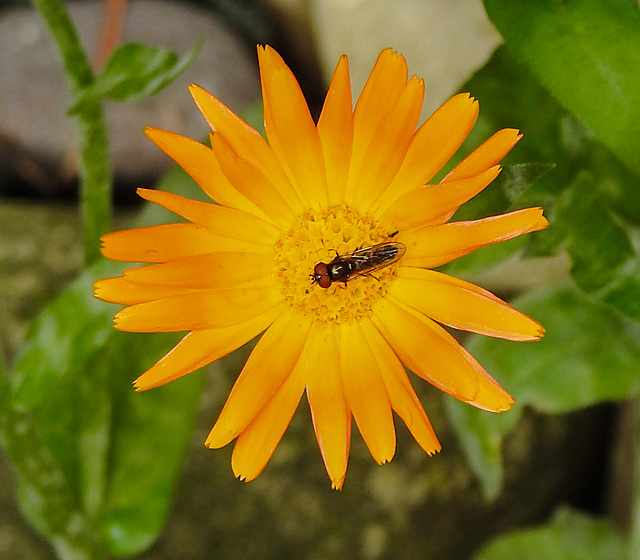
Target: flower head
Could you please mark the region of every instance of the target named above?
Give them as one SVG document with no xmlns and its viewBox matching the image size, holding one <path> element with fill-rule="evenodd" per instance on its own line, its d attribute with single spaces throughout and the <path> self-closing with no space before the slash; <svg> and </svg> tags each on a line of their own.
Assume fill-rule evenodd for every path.
<svg viewBox="0 0 640 560">
<path fill-rule="evenodd" d="M 517 129 L 499 130 L 438 183 L 429 183 L 464 141 L 478 116 L 478 103 L 466 93 L 452 97 L 416 130 L 423 99 L 423 80 L 408 76 L 405 59 L 388 48 L 381 53 L 353 109 L 347 57 L 339 60 L 317 125 L 313 121 L 296 79 L 277 53 L 269 46 L 258 48 L 267 141 L 208 92 L 193 84 L 189 91 L 211 127 L 210 147 L 171 132 L 148 128 L 144 133 L 188 172 L 215 203 L 198 202 L 165 192 L 139 189 L 140 196 L 180 215 L 187 222 L 123 231 L 104 236 L 103 254 L 111 259 L 150 264 L 96 283 L 96 297 L 127 306 L 115 315 L 115 328 L 136 332 L 189 331 L 177 346 L 134 382 L 138 391 L 153 388 L 178 378 L 224 356 L 264 331 L 238 378 L 205 444 L 215 449 L 236 440 L 231 463 L 236 476 L 250 481 L 264 469 L 305 392 L 321 453 L 334 489 L 342 486 L 346 472 L 353 418 L 373 458 L 381 464 L 391 460 L 395 450 L 394 410 L 427 454 L 439 452 L 439 443 L 403 366 L 447 393 L 478 408 L 500 413 L 515 401 L 439 323 L 459 329 L 517 341 L 538 340 L 544 328 L 487 291 L 433 269 L 478 248 L 547 227 L 541 208 L 531 208 L 473 221 L 449 222 L 457 208 L 485 188 L 500 172 L 499 162 L 521 138 Z"/>
</svg>

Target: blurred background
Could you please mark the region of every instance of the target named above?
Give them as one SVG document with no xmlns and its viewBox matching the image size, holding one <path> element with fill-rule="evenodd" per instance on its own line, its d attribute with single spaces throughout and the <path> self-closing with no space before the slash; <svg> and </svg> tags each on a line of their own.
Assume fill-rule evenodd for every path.
<svg viewBox="0 0 640 560">
<path fill-rule="evenodd" d="M 396 458 L 381 468 L 373 462 L 359 436 L 355 436 L 344 491 L 331 491 L 315 440 L 305 399 L 263 475 L 247 485 L 234 479 L 230 467 L 231 446 L 213 452 L 202 445 L 250 348 L 243 348 L 203 372 L 205 387 L 198 405 L 188 450 L 160 537 L 149 535 L 132 557 L 142 559 L 269 558 L 471 559 L 490 539 L 517 529 L 540 525 L 568 511 L 606 521 L 616 535 L 631 526 L 635 433 L 634 382 L 624 398 L 601 398 L 589 406 L 521 407 L 487 453 L 473 455 L 473 446 L 489 445 L 491 438 L 461 440 L 451 423 L 468 421 L 446 405 L 447 396 L 419 381 L 414 384 L 444 448 L 438 456 L 427 458 L 399 423 Z M 65 2 L 87 53 L 97 68 L 105 61 L 105 35 L 112 25 L 121 42 L 135 41 L 184 53 L 201 37 L 202 48 L 189 68 L 156 96 L 131 104 L 105 103 L 115 176 L 115 229 L 130 224 L 142 207 L 134 192 L 137 186 L 153 186 L 172 169 L 172 162 L 143 136 L 141 129 L 149 125 L 201 139 L 209 132 L 186 87 L 197 82 L 251 122 L 260 122 L 260 90 L 255 45 L 269 43 L 277 49 L 297 76 L 314 115 L 318 116 L 329 79 L 341 53 L 348 53 L 355 99 L 382 48 L 390 46 L 405 55 L 410 73 L 425 78 L 426 94 L 422 120 L 456 91 L 470 91 L 491 116 L 479 122 L 475 145 L 502 126 L 521 128 L 525 135 L 522 151 L 516 148 L 508 161 L 559 166 L 544 176 L 548 184 L 560 183 L 569 173 L 546 141 L 548 132 L 564 139 L 564 150 L 579 152 L 566 138 L 595 139 L 574 119 L 557 114 L 545 90 L 500 47 L 503 41 L 478 0 L 131 0 L 122 2 L 88 0 Z M 0 341 L 9 365 L 15 360 L 33 318 L 82 271 L 78 210 L 78 156 L 74 125 L 67 112 L 71 103 L 59 55 L 44 23 L 28 1 L 6 0 L 0 6 Z M 514 257 L 497 267 L 461 269 L 461 274 L 506 298 L 568 281 L 571 262 L 557 243 L 552 251 L 539 250 L 532 261 Z M 19 512 L 15 473 L 7 457 L 0 455 L 0 559 L 50 560 L 56 557 L 49 544 Z M 608 316 L 577 335 L 593 341 L 603 332 L 616 337 L 619 329 L 636 342 L 638 331 Z M 640 352 L 630 344 L 619 358 L 630 378 L 637 371 Z M 472 462 L 489 456 L 498 462 L 500 473 Z M 148 443 L 143 437 L 130 443 L 132 456 Z M 151 452 L 161 457 L 165 450 L 160 436 Z M 536 201 L 555 191 L 541 186 Z M 577 357 L 563 367 L 576 373 Z M 528 105 L 532 112 L 520 119 L 517 112 Z M 613 195 L 613 205 L 626 206 Z M 565 331 L 570 343 L 576 333 Z M 638 198 L 627 203 L 637 208 Z"/>
</svg>

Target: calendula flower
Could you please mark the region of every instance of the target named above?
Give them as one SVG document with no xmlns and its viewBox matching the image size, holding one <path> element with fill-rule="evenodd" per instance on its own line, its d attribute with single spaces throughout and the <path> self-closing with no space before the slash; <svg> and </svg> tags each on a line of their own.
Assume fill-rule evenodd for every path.
<svg viewBox="0 0 640 560">
<path fill-rule="evenodd" d="M 115 328 L 135 332 L 189 331 L 171 351 L 135 381 L 137 390 L 147 390 L 178 378 L 228 354 L 264 331 L 242 370 L 205 444 L 216 449 L 236 440 L 231 463 L 236 476 L 250 481 L 264 469 L 306 391 L 318 444 L 333 488 L 341 488 L 346 474 L 353 418 L 372 456 L 380 465 L 393 459 L 395 447 L 394 410 L 427 454 L 438 452 L 440 445 L 403 366 L 450 395 L 481 409 L 497 412 L 509 409 L 514 400 L 439 323 L 454 328 L 517 341 L 538 340 L 544 328 L 487 291 L 433 269 L 478 248 L 547 227 L 541 208 L 531 208 L 473 221 L 449 222 L 457 208 L 485 188 L 500 172 L 499 162 L 520 139 L 519 131 L 507 128 L 496 133 L 438 182 L 429 183 L 464 141 L 478 116 L 478 103 L 466 93 L 452 97 L 416 130 L 423 99 L 423 80 L 408 76 L 405 59 L 390 49 L 382 51 L 353 109 L 347 58 L 343 56 L 337 65 L 317 125 L 313 121 L 297 81 L 278 54 L 269 46 L 258 48 L 267 140 L 211 95 L 194 84 L 189 90 L 212 130 L 211 147 L 170 132 L 147 127 L 145 134 L 190 174 L 216 204 L 196 201 L 169 193 L 140 189 L 139 195 L 185 218 L 186 222 L 122 231 L 104 236 L 103 254 L 110 259 L 150 264 L 95 283 L 97 298 L 127 306 L 115 315 Z"/>
</svg>

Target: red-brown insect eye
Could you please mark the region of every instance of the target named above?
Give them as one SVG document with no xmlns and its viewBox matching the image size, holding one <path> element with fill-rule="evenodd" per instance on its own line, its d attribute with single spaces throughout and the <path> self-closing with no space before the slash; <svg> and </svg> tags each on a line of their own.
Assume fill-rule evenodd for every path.
<svg viewBox="0 0 640 560">
<path fill-rule="evenodd" d="M 322 262 L 315 264 L 314 270 L 313 277 L 318 285 L 323 288 L 327 288 L 331 286 L 332 282 L 331 278 L 329 277 L 327 264 Z"/>
</svg>

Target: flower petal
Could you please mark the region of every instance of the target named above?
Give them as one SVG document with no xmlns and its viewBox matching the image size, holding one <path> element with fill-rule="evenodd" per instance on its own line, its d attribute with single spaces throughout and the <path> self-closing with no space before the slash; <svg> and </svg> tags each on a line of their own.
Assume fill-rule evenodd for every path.
<svg viewBox="0 0 640 560">
<path fill-rule="evenodd" d="M 353 149 L 345 197 L 346 202 L 352 202 L 357 178 L 360 173 L 365 157 L 377 128 L 384 117 L 390 111 L 405 88 L 407 81 L 407 66 L 404 57 L 391 49 L 387 48 L 381 52 L 363 89 L 357 101 L 354 113 L 354 128 Z"/>
<path fill-rule="evenodd" d="M 247 321 L 223 328 L 193 331 L 189 333 L 168 353 L 134 382 L 136 390 L 145 391 L 168 383 L 219 359 L 232 352 L 262 332 L 283 312 L 283 308 L 277 306 L 272 309 Z"/>
<path fill-rule="evenodd" d="M 353 142 L 353 113 L 348 61 L 347 57 L 343 55 L 340 59 L 336 68 L 326 96 L 323 108 L 317 124 L 317 128 L 323 151 L 325 165 L 329 204 L 337 204 L 343 201 L 345 186 L 348 174 Z"/>
<path fill-rule="evenodd" d="M 220 133 L 211 136 L 211 143 L 218 159 L 219 164 L 225 175 L 238 191 L 254 202 L 258 208 L 276 223 L 280 225 L 289 224 L 293 219 L 294 215 L 292 210 L 278 190 L 259 167 L 235 153 L 222 134 Z"/>
<path fill-rule="evenodd" d="M 221 413 L 205 443 L 206 447 L 215 448 L 223 447 L 240 434 L 266 405 L 292 372 L 301 354 L 310 326 L 310 320 L 302 314 L 289 312 L 279 316 L 262 337 L 249 357 L 233 388 Z"/>
<path fill-rule="evenodd" d="M 175 161 L 191 176 L 207 195 L 219 204 L 247 212 L 263 219 L 267 219 L 253 202 L 240 193 L 226 178 L 220 168 L 214 152 L 208 147 L 192 139 L 163 130 L 148 127 L 143 130 L 147 137 Z"/>
<path fill-rule="evenodd" d="M 240 155 L 261 170 L 276 188 L 295 214 L 302 213 L 303 205 L 272 150 L 261 134 L 234 113 L 210 93 L 195 84 L 191 84 L 190 91 L 198 107 L 205 117 L 214 132 L 222 134 L 235 153 Z"/>
<path fill-rule="evenodd" d="M 495 166 L 479 175 L 453 182 L 418 187 L 408 192 L 392 203 L 384 213 L 382 218 L 399 229 L 403 230 L 446 222 L 452 214 L 461 205 L 472 198 L 481 191 L 495 179 L 501 170 L 500 166 Z"/>
<path fill-rule="evenodd" d="M 115 315 L 115 327 L 120 330 L 134 332 L 175 332 L 225 327 L 246 321 L 265 312 L 279 304 L 282 300 L 281 292 L 272 284 L 258 286 L 245 284 L 234 288 L 190 292 L 166 298 L 133 305 L 123 309 Z"/>
<path fill-rule="evenodd" d="M 407 84 L 391 110 L 383 117 L 375 131 L 368 149 L 365 155 L 360 172 L 356 180 L 354 196 L 354 201 L 362 211 L 368 210 L 372 203 L 377 200 L 383 190 L 389 185 L 401 166 L 415 131 L 420 114 L 424 95 L 424 81 L 414 76 Z"/>
<path fill-rule="evenodd" d="M 334 328 L 322 322 L 315 323 L 310 331 L 302 363 L 307 369 L 307 396 L 311 412 L 313 424 L 322 457 L 333 488 L 341 489 L 346 475 L 351 433 L 351 413 L 345 399 L 341 378 L 340 359 Z"/>
<path fill-rule="evenodd" d="M 342 384 L 347 403 L 353 413 L 356 423 L 373 458 L 380 464 L 390 461 L 395 453 L 395 430 L 389 397 L 379 367 L 358 323 L 346 323 L 339 326 L 339 345 L 342 380 Z"/>
<path fill-rule="evenodd" d="M 196 255 L 204 254 L 220 249 L 218 243 L 219 239 L 214 236 L 204 227 L 191 223 L 176 223 L 125 230 L 106 234 L 101 238 L 103 255 L 107 258 L 118 261 L 148 263 L 158 263 Z M 222 250 L 234 250 L 223 245 Z"/>
<path fill-rule="evenodd" d="M 392 407 L 405 423 L 413 436 L 426 453 L 430 455 L 440 451 L 441 447 L 430 422 L 418 398 L 413 389 L 403 366 L 382 336 L 369 320 L 361 323 L 363 334 L 380 368 L 389 396 Z"/>
<path fill-rule="evenodd" d="M 326 179 L 320 139 L 303 94 L 296 79 L 277 52 L 268 45 L 263 48 L 258 46 L 258 52 L 263 96 L 265 129 L 270 146 L 291 180 L 301 199 L 312 206 L 316 210 L 327 205 L 327 196 Z"/>
<path fill-rule="evenodd" d="M 519 341 L 531 341 L 538 340 L 544 335 L 544 328 L 538 323 L 515 309 L 489 292 L 473 284 L 436 271 L 415 268 L 399 267 L 396 280 L 390 287 L 388 293 L 406 305 L 413 308 L 438 322 L 455 328 L 490 336 Z"/>
<path fill-rule="evenodd" d="M 301 371 L 296 367 L 258 414 L 237 438 L 232 455 L 232 468 L 235 476 L 247 482 L 256 478 L 262 471 L 271 457 L 291 420 L 299 403 L 305 388 L 305 378 Z"/>
<path fill-rule="evenodd" d="M 94 297 L 107 302 L 128 305 L 132 305 L 184 294 L 185 290 L 183 288 L 172 286 L 155 286 L 143 285 L 130 282 L 123 276 L 108 278 L 99 280 L 94 283 Z"/>
<path fill-rule="evenodd" d="M 166 263 L 129 269 L 124 272 L 125 278 L 131 282 L 145 285 L 145 287 L 157 285 L 162 286 L 173 286 L 188 289 L 213 289 L 228 288 L 266 276 L 275 272 L 275 261 L 272 254 L 263 253 L 224 252 L 205 254 Z"/>
<path fill-rule="evenodd" d="M 408 191 L 426 184 L 449 160 L 458 149 L 473 127 L 478 115 L 478 103 L 465 92 L 451 98 L 431 115 L 415 133 L 400 170 L 372 208 L 379 215 L 393 202 Z"/>
<path fill-rule="evenodd" d="M 493 135 L 455 167 L 441 182 L 451 182 L 472 177 L 498 164 L 511 149 L 515 146 L 522 136 L 517 129 L 502 129 Z"/>
<path fill-rule="evenodd" d="M 528 233 L 546 228 L 549 222 L 543 217 L 541 208 L 529 208 L 509 213 L 473 221 L 461 221 L 416 229 L 401 233 L 397 239 L 406 245 L 407 251 L 402 261 L 403 266 L 426 268 L 434 268 L 467 254 L 483 246 L 506 240 Z"/>
<path fill-rule="evenodd" d="M 375 325 L 393 349 L 398 358 L 412 371 L 438 388 L 462 401 L 487 411 L 500 412 L 509 409 L 514 401 L 462 346 L 442 328 L 423 315 L 388 297 L 377 301 L 372 319 Z"/>
<path fill-rule="evenodd" d="M 194 223 L 205 227 L 210 233 L 244 242 L 250 252 L 263 252 L 270 249 L 277 236 L 277 231 L 268 223 L 246 212 L 214 204 L 189 199 L 172 193 L 141 188 L 137 188 L 137 193 L 146 200 L 154 202 Z"/>
</svg>

